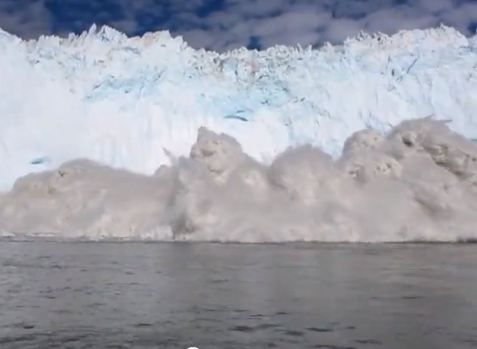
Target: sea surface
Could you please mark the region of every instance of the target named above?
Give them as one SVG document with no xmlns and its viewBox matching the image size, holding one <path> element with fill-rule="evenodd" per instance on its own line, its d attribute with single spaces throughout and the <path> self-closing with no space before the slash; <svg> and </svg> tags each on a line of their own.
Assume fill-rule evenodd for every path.
<svg viewBox="0 0 477 349">
<path fill-rule="evenodd" d="M 256 245 L 182 243 L 96 243 L 74 242 L 0 242 L 0 349 L 57 348 L 160 348 L 183 349 L 194 347 L 201 349 L 302 348 L 340 349 L 347 348 L 446 349 L 477 348 L 477 245 L 420 244 L 416 245 L 344 245 L 322 244 Z"/>
</svg>

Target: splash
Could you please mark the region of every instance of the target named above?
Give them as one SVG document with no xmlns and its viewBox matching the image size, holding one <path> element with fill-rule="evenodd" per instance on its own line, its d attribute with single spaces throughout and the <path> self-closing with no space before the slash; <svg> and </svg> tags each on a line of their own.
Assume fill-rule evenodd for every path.
<svg viewBox="0 0 477 349">
<path fill-rule="evenodd" d="M 162 165 L 151 177 L 112 168 L 85 159 L 67 163 L 55 170 L 29 175 L 18 180 L 11 191 L 0 197 L 0 231 L 12 236 L 101 239 L 135 239 L 240 242 L 332 241 L 359 242 L 445 241 L 476 240 L 477 233 L 477 144 L 450 130 L 445 123 L 427 118 L 403 122 L 385 135 L 370 129 L 354 133 L 345 143 L 342 156 L 336 159 L 317 148 L 309 145 L 290 148 L 280 154 L 268 165 L 260 163 L 244 153 L 239 143 L 232 137 L 201 128 L 188 157 L 171 158 L 172 165 Z"/>
</svg>

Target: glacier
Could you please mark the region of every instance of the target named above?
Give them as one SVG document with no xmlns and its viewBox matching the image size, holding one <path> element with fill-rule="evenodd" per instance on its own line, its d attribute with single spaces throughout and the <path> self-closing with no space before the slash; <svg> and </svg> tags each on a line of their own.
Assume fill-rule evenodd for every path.
<svg viewBox="0 0 477 349">
<path fill-rule="evenodd" d="M 221 53 L 192 49 L 179 37 L 174 38 L 167 32 L 148 33 L 140 37 L 129 37 L 109 27 L 93 27 L 88 32 L 63 38 L 48 35 L 27 42 L 0 29 L 0 161 L 2 165 L 0 191 L 9 191 L 17 179 L 31 173 L 51 170 L 72 159 L 85 158 L 114 167 L 150 175 L 162 164 L 171 164 L 179 157 L 187 154 L 195 141 L 197 130 L 203 126 L 213 131 L 230 135 L 237 140 L 246 154 L 264 164 L 270 164 L 275 156 L 289 147 L 309 144 L 319 147 L 336 158 L 340 156 L 346 138 L 356 131 L 365 128 L 384 133 L 403 120 L 433 115 L 438 120 L 449 120 L 449 127 L 470 139 L 477 138 L 477 36 L 466 37 L 449 26 L 423 30 L 402 31 L 392 36 L 360 34 L 338 46 L 325 45 L 319 49 L 277 46 L 263 51 L 237 50 Z"/>
</svg>

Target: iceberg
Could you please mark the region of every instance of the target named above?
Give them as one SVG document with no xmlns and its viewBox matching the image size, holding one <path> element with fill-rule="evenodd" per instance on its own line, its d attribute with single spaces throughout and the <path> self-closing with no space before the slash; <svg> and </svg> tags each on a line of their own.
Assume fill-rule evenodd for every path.
<svg viewBox="0 0 477 349">
<path fill-rule="evenodd" d="M 27 42 L 0 29 L 0 162 L 2 166 L 0 177 L 0 191 L 9 191 L 17 179 L 31 173 L 52 170 L 69 161 L 84 158 L 113 167 L 151 176 L 160 165 L 172 164 L 175 158 L 187 155 L 196 138 L 196 132 L 201 126 L 218 133 L 225 133 L 236 139 L 246 154 L 265 165 L 270 164 L 275 156 L 288 148 L 308 144 L 318 147 L 336 159 L 340 156 L 345 140 L 356 131 L 367 128 L 383 134 L 403 120 L 435 115 L 435 120 L 448 120 L 451 129 L 469 138 L 477 138 L 477 36 L 468 38 L 452 28 L 443 26 L 435 29 L 402 31 L 392 36 L 362 34 L 337 46 L 325 45 L 319 49 L 277 46 L 263 51 L 241 49 L 222 53 L 191 49 L 180 37 L 173 38 L 168 32 L 149 33 L 141 37 L 129 37 L 108 27 L 97 28 L 93 26 L 88 32 L 63 38 L 48 35 Z"/>
</svg>

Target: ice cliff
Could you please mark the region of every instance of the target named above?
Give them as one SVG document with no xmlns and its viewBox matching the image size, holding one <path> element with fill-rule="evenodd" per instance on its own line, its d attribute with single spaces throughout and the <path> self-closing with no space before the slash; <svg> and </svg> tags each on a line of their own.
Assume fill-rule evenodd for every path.
<svg viewBox="0 0 477 349">
<path fill-rule="evenodd" d="M 392 129 L 386 136 L 369 129 L 354 133 L 345 143 L 342 156 L 335 160 L 319 149 L 307 145 L 289 149 L 282 153 L 269 165 L 259 163 L 244 153 L 239 143 L 228 135 L 220 134 L 201 128 L 189 157 L 176 158 L 172 166 L 162 165 L 152 177 L 110 168 L 88 160 L 78 160 L 67 163 L 55 170 L 29 175 L 18 180 L 11 191 L 0 196 L 0 236 L 28 237 L 47 236 L 58 238 L 187 240 L 255 242 L 309 241 L 385 242 L 395 241 L 462 241 L 477 240 L 477 145 L 448 129 L 444 122 L 423 119 L 404 122 Z"/>
<path fill-rule="evenodd" d="M 166 31 L 130 38 L 110 28 L 104 27 L 63 39 L 56 37 L 43 37 L 36 41 L 26 41 L 0 30 L 0 190 L 9 190 L 17 178 L 31 173 L 52 169 L 67 161 L 84 158 L 145 174 L 152 174 L 160 164 L 170 164 L 171 158 L 187 154 L 196 137 L 197 129 L 202 126 L 217 132 L 224 132 L 235 138 L 246 153 L 262 163 L 269 164 L 276 155 L 291 145 L 313 144 L 338 158 L 346 138 L 359 129 L 371 128 L 383 133 L 404 119 L 418 118 L 433 114 L 439 119 L 450 119 L 450 128 L 470 138 L 477 138 L 477 35 L 469 39 L 449 27 L 426 30 L 403 31 L 390 37 L 385 35 L 362 35 L 339 46 L 325 46 L 319 49 L 278 47 L 259 52 L 242 49 L 221 54 L 191 48 L 180 38 L 172 38 Z"/>
</svg>

